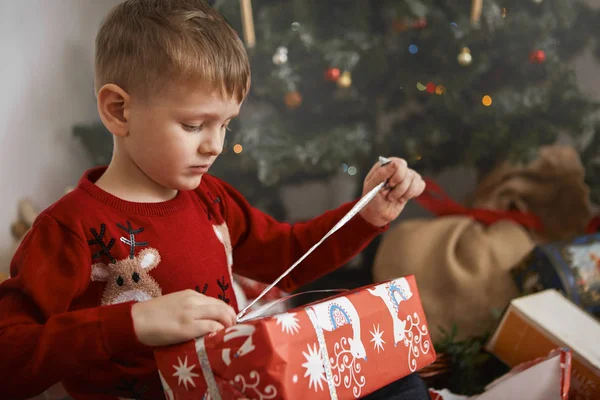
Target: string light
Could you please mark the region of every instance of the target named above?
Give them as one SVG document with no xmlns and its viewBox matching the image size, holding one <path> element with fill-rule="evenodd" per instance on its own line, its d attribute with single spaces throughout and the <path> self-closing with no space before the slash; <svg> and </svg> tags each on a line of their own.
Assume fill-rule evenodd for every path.
<svg viewBox="0 0 600 400">
<path fill-rule="evenodd" d="M 488 95 L 484 95 L 482 99 L 482 104 L 487 107 L 491 105 L 492 103 L 492 98 Z"/>
<path fill-rule="evenodd" d="M 241 144 L 237 144 L 233 146 L 233 150 L 236 154 L 240 154 L 243 150 L 243 148 Z"/>
<path fill-rule="evenodd" d="M 352 176 L 356 174 L 357 172 L 357 171 L 356 167 L 352 166 L 351 165 L 348 169 L 348 174 Z"/>
</svg>

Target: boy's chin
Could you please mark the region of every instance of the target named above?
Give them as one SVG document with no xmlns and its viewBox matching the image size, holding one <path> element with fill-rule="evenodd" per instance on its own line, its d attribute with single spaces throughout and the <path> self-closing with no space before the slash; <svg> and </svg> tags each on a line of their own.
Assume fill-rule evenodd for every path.
<svg viewBox="0 0 600 400">
<path fill-rule="evenodd" d="M 198 175 L 191 177 L 186 177 L 177 181 L 175 186 L 174 189 L 180 191 L 185 191 L 194 190 L 200 185 L 203 174 L 202 175 Z"/>
</svg>

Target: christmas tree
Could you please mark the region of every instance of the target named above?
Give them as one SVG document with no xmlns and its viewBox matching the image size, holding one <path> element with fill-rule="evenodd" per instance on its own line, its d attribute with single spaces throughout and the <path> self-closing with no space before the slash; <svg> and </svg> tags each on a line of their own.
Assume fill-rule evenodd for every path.
<svg viewBox="0 0 600 400">
<path fill-rule="evenodd" d="M 253 81 L 250 94 L 228 140 L 227 150 L 213 172 L 242 184 L 246 195 L 268 208 L 275 186 L 300 180 L 324 177 L 342 170 L 361 179 L 379 155 L 394 155 L 406 158 L 412 167 L 427 174 L 457 165 L 472 166 L 482 174 L 502 160 L 529 160 L 541 145 L 554 142 L 560 134 L 569 136 L 580 149 L 586 165 L 595 200 L 599 200 L 600 184 L 592 180 L 600 170 L 597 164 L 599 141 L 593 116 L 599 105 L 580 92 L 570 61 L 591 43 L 599 16 L 582 1 L 552 0 L 520 0 L 456 2 L 429 0 L 291 0 L 283 2 L 272 0 L 255 1 L 249 14 L 250 1 L 217 0 L 212 2 L 239 32 L 244 32 L 252 65 Z"/>
</svg>

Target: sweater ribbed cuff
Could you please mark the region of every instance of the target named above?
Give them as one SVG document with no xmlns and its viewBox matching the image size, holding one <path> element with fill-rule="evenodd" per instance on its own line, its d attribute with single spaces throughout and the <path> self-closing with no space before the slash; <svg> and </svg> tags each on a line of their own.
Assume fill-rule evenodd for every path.
<svg viewBox="0 0 600 400">
<path fill-rule="evenodd" d="M 104 347 L 109 357 L 117 356 L 126 353 L 133 353 L 147 351 L 151 351 L 152 347 L 146 345 L 140 342 L 135 332 L 131 310 L 134 302 L 128 302 L 119 304 L 101 307 L 100 312 L 102 317 L 101 328 Z"/>
</svg>

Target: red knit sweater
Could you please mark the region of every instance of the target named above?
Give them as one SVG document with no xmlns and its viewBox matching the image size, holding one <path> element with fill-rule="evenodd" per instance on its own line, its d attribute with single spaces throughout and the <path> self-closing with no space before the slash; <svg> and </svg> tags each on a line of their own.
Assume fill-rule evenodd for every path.
<svg viewBox="0 0 600 400">
<path fill-rule="evenodd" d="M 194 289 L 207 295 L 220 298 L 238 310 L 231 282 L 233 272 L 267 283 L 271 282 L 319 240 L 354 204 L 348 203 L 309 222 L 292 225 L 278 222 L 248 204 L 238 192 L 221 180 L 206 174 L 196 191 L 181 192 L 172 200 L 161 203 L 135 203 L 124 201 L 100 189 L 94 184 L 105 168 L 94 168 L 82 177 L 77 188 L 42 213 L 20 246 L 11 263 L 11 278 L 0 285 L 0 375 L 3 380 L 0 397 L 10 399 L 26 398 L 37 394 L 60 381 L 75 399 L 164 399 L 152 350 L 139 342 L 133 328 L 131 309 L 132 303 L 186 289 Z M 358 215 L 315 250 L 280 286 L 288 292 L 348 262 L 384 229 L 374 227 Z"/>
</svg>

